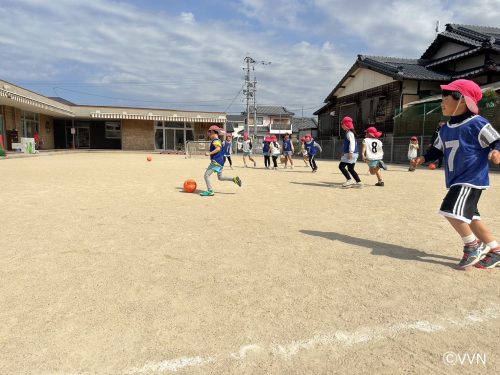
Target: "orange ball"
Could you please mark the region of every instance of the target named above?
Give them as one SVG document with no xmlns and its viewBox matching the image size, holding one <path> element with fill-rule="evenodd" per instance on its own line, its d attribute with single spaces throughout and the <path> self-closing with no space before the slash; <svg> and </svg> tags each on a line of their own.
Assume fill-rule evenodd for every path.
<svg viewBox="0 0 500 375">
<path fill-rule="evenodd" d="M 183 187 L 184 191 L 188 193 L 192 193 L 196 190 L 197 186 L 196 181 L 192 179 L 189 179 L 184 182 Z"/>
<path fill-rule="evenodd" d="M 147 161 L 152 161 L 152 156 L 150 155 L 147 156 Z"/>
<path fill-rule="evenodd" d="M 432 163 L 430 164 L 429 165 L 429 169 L 434 170 L 436 169 L 436 164 Z"/>
</svg>

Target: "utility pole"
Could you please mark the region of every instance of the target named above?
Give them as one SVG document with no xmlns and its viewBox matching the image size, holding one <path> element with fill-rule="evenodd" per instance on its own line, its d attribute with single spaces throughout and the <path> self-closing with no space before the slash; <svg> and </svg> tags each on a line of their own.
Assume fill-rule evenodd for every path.
<svg viewBox="0 0 500 375">
<path fill-rule="evenodd" d="M 246 89 L 242 90 L 245 96 L 246 104 L 246 121 L 244 129 L 244 133 L 249 133 L 250 107 L 253 106 L 253 116 L 254 130 L 253 134 L 256 139 L 257 133 L 257 113 L 256 90 L 257 80 L 255 74 L 255 64 L 268 65 L 272 62 L 260 61 L 258 62 L 248 55 L 244 60 L 246 67 L 242 69 L 245 71 L 245 83 Z M 253 80 L 251 80 L 251 69 L 253 72 Z"/>
<path fill-rule="evenodd" d="M 246 63 L 246 68 L 244 68 L 245 72 L 245 84 L 246 88 L 243 92 L 246 98 L 246 120 L 244 128 L 244 132 L 247 133 L 249 132 L 250 107 L 250 103 L 254 97 L 254 91 L 253 82 L 250 81 L 250 66 L 256 63 L 254 59 L 248 56 L 244 60 Z"/>
</svg>

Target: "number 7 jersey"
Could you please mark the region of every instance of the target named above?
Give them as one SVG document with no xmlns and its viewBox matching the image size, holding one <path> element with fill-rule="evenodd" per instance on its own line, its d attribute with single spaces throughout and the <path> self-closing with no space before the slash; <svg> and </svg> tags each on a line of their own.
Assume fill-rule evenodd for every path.
<svg viewBox="0 0 500 375">
<path fill-rule="evenodd" d="M 489 145 L 500 138 L 499 134 L 487 120 L 479 115 L 475 115 L 459 123 L 451 124 L 449 122 L 440 129 L 439 134 L 434 144 L 435 147 L 444 153 L 446 186 L 448 189 L 455 185 L 464 185 L 480 189 L 485 189 L 489 187 L 489 178 L 488 173 L 489 169 L 488 160 L 488 155 L 490 151 Z"/>
</svg>

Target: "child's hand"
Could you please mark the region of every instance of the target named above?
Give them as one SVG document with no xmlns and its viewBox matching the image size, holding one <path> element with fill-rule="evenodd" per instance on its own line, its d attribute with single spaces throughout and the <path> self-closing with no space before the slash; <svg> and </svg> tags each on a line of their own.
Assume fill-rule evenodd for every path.
<svg viewBox="0 0 500 375">
<path fill-rule="evenodd" d="M 490 160 L 495 164 L 500 164 L 500 151 L 496 150 L 492 150 L 489 155 L 489 160 Z"/>
<path fill-rule="evenodd" d="M 205 156 L 210 156 L 210 153 L 209 152 L 205 152 Z"/>
</svg>

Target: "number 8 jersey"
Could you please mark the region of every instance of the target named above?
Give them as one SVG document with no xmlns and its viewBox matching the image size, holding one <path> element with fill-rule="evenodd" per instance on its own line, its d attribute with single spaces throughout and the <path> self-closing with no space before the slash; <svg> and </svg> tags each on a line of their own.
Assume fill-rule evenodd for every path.
<svg viewBox="0 0 500 375">
<path fill-rule="evenodd" d="M 384 155 L 382 142 L 378 139 L 374 138 L 364 138 L 363 143 L 366 147 L 366 153 L 367 159 L 372 161 L 375 160 L 382 160 Z"/>
<path fill-rule="evenodd" d="M 487 120 L 479 115 L 475 115 L 466 119 L 462 122 L 451 124 L 449 122 L 440 129 L 439 134 L 434 144 L 435 147 L 444 153 L 446 186 L 448 189 L 455 185 L 464 185 L 480 189 L 485 189 L 489 187 L 488 164 L 488 155 L 490 151 L 489 145 L 500 138 L 499 134 Z"/>
</svg>

